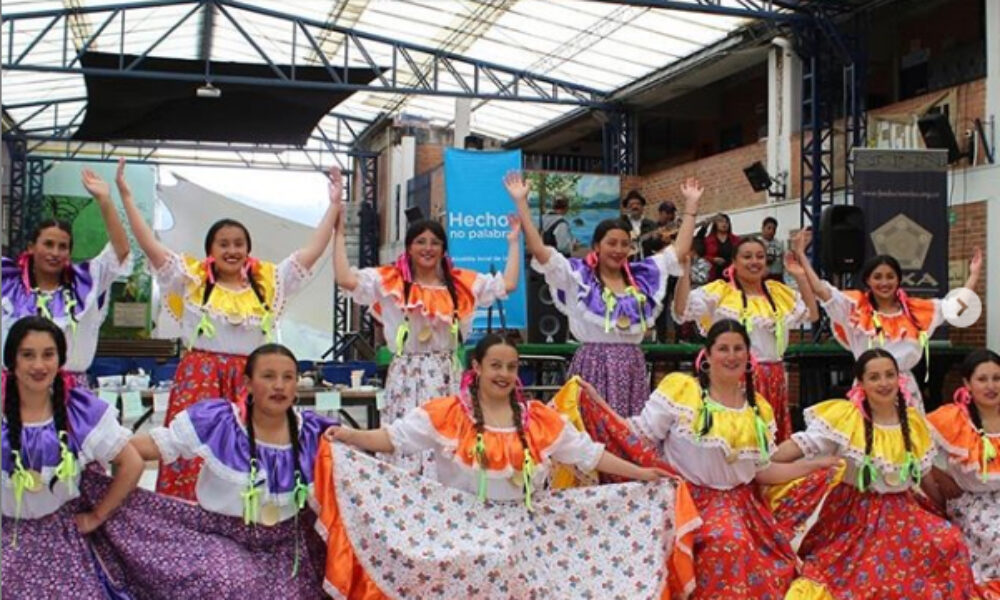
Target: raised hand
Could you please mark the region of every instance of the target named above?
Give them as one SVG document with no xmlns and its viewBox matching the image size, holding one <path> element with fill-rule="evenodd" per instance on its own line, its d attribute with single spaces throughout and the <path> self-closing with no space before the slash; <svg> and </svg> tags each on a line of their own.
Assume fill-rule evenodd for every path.
<svg viewBox="0 0 1000 600">
<path fill-rule="evenodd" d="M 110 200 L 110 189 L 108 184 L 102 178 L 89 168 L 84 168 L 81 173 L 81 177 L 82 183 L 87 191 L 99 202 L 104 202 Z"/>
<path fill-rule="evenodd" d="M 503 181 L 504 185 L 512 199 L 518 203 L 527 203 L 531 188 L 530 184 L 519 171 L 511 170 L 505 175 Z"/>
<path fill-rule="evenodd" d="M 798 255 L 805 255 L 805 253 L 812 241 L 812 231 L 808 228 L 801 229 L 792 236 L 792 250 Z"/>
<path fill-rule="evenodd" d="M 805 269 L 799 259 L 799 255 L 793 252 L 787 252 L 784 257 L 784 265 L 785 271 L 794 277 L 805 277 L 806 275 Z"/>
<path fill-rule="evenodd" d="M 692 214 L 697 214 L 699 201 L 703 194 L 704 188 L 698 179 L 693 177 L 689 177 L 682 182 L 680 187 L 680 191 L 685 200 L 685 207 L 684 212 Z"/>
<path fill-rule="evenodd" d="M 338 206 L 343 203 L 343 179 L 341 171 L 338 166 L 331 166 L 328 173 L 329 185 L 329 198 L 331 203 Z"/>
<path fill-rule="evenodd" d="M 131 190 L 125 178 L 125 169 L 126 161 L 124 157 L 119 157 L 115 181 L 120 193 L 123 197 L 126 195 L 131 195 Z"/>
<path fill-rule="evenodd" d="M 519 239 L 521 228 L 521 220 L 519 216 L 515 214 L 508 215 L 509 229 L 507 236 L 507 241 L 510 243 L 516 243 Z"/>
<path fill-rule="evenodd" d="M 983 261 L 983 253 L 981 247 L 976 247 L 974 251 L 974 255 L 969 264 L 969 268 L 970 274 L 974 273 L 978 276 L 981 272 Z"/>
</svg>

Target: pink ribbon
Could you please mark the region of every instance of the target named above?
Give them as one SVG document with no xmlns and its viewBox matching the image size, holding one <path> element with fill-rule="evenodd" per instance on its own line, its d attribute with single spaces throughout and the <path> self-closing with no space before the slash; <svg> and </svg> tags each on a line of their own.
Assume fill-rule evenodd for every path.
<svg viewBox="0 0 1000 600">
<path fill-rule="evenodd" d="M 972 401 L 971 393 L 967 386 L 962 386 L 955 390 L 952 401 L 966 408 Z"/>
<path fill-rule="evenodd" d="M 214 273 L 213 266 L 215 262 L 215 257 L 209 256 L 204 259 L 203 263 L 203 267 L 206 273 L 206 278 L 209 283 L 214 285 L 216 282 Z"/>
<path fill-rule="evenodd" d="M 412 277 L 408 253 L 404 250 L 399 256 L 395 262 L 395 266 L 400 272 L 404 282 L 411 283 L 412 281 Z"/>
<path fill-rule="evenodd" d="M 256 271 L 260 263 L 259 259 L 255 257 L 248 256 L 245 262 L 244 266 L 242 270 L 242 275 L 245 280 L 249 280 L 250 276 Z"/>
</svg>

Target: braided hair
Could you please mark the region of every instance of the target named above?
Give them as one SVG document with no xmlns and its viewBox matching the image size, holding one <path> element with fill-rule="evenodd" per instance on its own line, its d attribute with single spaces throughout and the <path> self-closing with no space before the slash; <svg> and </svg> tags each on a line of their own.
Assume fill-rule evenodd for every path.
<svg viewBox="0 0 1000 600">
<path fill-rule="evenodd" d="M 509 401 L 512 412 L 512 418 L 524 453 L 530 456 L 532 452 L 528 443 L 524 427 L 523 405 L 525 401 L 516 385 L 509 395 Z M 497 345 L 506 345 L 516 349 L 514 343 L 506 337 L 496 334 L 488 334 L 481 339 L 474 348 L 472 357 L 478 364 L 482 364 L 489 349 Z M 485 423 L 481 403 L 479 399 L 479 377 L 475 376 L 469 386 L 469 392 L 474 424 L 477 434 L 483 435 L 485 431 Z M 485 457 L 481 455 L 476 457 L 480 469 L 486 470 Z"/>
<path fill-rule="evenodd" d="M 600 243 L 611 231 L 618 230 L 622 231 L 631 236 L 631 226 L 622 216 L 601 221 L 595 228 L 592 238 L 591 244 L 593 251 L 588 257 L 587 263 L 592 270 L 600 286 L 602 293 L 606 286 L 601 274 L 599 261 L 597 258 L 596 249 Z M 627 285 L 631 286 L 638 291 L 638 287 L 629 267 L 628 258 L 623 263 L 621 269 L 622 276 Z"/>
<path fill-rule="evenodd" d="M 278 355 L 288 357 L 296 367 L 296 375 L 298 371 L 298 363 L 294 354 L 285 345 L 270 343 L 258 347 L 249 355 L 243 372 L 248 378 L 252 377 L 257 360 L 261 357 L 267 355 Z M 295 476 L 305 479 L 305 474 L 302 470 L 300 463 L 300 445 L 298 427 L 298 420 L 293 406 L 289 406 L 286 413 L 289 437 L 292 448 L 295 472 Z M 252 394 L 248 394 L 246 402 L 246 427 L 249 440 L 249 451 L 248 462 L 257 458 L 257 449 L 253 418 L 254 403 Z"/>
<path fill-rule="evenodd" d="M 252 249 L 252 242 L 250 234 L 246 227 L 238 221 L 226 218 L 217 221 L 209 228 L 204 241 L 204 248 L 206 256 L 211 256 L 212 246 L 219 231 L 226 227 L 233 227 L 241 230 L 247 242 L 247 252 L 248 256 Z M 202 299 L 202 308 L 207 304 L 215 287 L 215 282 L 217 274 L 214 262 L 210 262 L 208 268 L 210 272 L 205 283 Z M 270 312 L 264 291 L 259 282 L 254 278 L 253 273 L 247 273 L 247 279 L 250 286 L 265 312 Z"/>
<path fill-rule="evenodd" d="M 749 336 L 744 326 L 736 320 L 730 319 L 724 319 L 715 323 L 708 331 L 704 345 L 705 352 L 710 353 L 716 342 L 721 335 L 727 333 L 735 333 L 740 335 L 749 353 L 751 348 Z M 747 402 L 757 416 L 760 416 L 756 395 L 752 362 L 748 361 L 745 377 L 745 394 Z M 703 392 L 707 394 L 711 384 L 710 371 L 701 367 L 699 361 L 695 360 L 695 375 Z M 710 412 L 703 421 L 700 435 L 705 436 L 710 430 L 713 424 Z"/>
<path fill-rule="evenodd" d="M 905 293 L 902 289 L 902 271 L 900 263 L 891 255 L 882 254 L 869 259 L 865 264 L 862 270 L 861 281 L 865 287 L 865 295 L 868 301 L 870 314 L 869 315 L 875 323 L 876 335 L 880 337 L 883 331 L 880 320 L 875 318 L 878 304 L 874 294 L 867 282 L 877 268 L 883 265 L 888 266 L 895 274 L 898 282 L 896 292 L 896 297 L 903 312 L 918 332 L 924 331 L 910 311 L 906 301 Z"/>
<path fill-rule="evenodd" d="M 992 363 L 1000 366 L 1000 357 L 997 353 L 987 349 L 980 349 L 972 352 L 966 357 L 961 365 L 960 370 L 966 386 L 968 387 L 977 368 L 984 363 Z M 970 401 L 966 406 L 970 418 L 979 436 L 985 433 L 981 415 L 974 401 Z"/>
<path fill-rule="evenodd" d="M 421 219 L 410 224 L 405 234 L 404 243 L 406 250 L 407 272 L 413 274 L 412 258 L 409 252 L 409 248 L 419 236 L 428 231 L 442 244 L 442 255 L 440 263 L 443 281 L 447 289 L 452 305 L 452 314 L 453 322 L 458 320 L 458 310 L 459 306 L 457 291 L 452 270 L 453 266 L 447 254 L 448 245 L 446 234 L 443 227 L 438 221 L 427 219 Z M 412 276 L 403 276 L 404 291 L 403 298 L 404 306 L 409 304 L 410 292 L 413 284 Z M 462 335 L 459 331 L 459 346 L 462 342 Z"/>
<path fill-rule="evenodd" d="M 20 397 L 16 374 L 17 354 L 25 337 L 32 332 L 48 333 L 56 344 L 59 368 L 63 367 L 67 359 L 67 343 L 64 334 L 58 326 L 47 319 L 37 316 L 27 316 L 15 322 L 9 331 L 3 354 L 3 363 L 8 372 L 6 386 L 3 391 L 4 399 L 4 417 L 8 423 L 10 449 L 17 452 L 21 451 L 22 426 Z M 70 431 L 66 403 L 68 391 L 60 372 L 53 381 L 51 399 L 53 419 L 58 438 Z M 68 444 L 71 453 L 76 457 L 76 451 Z M 50 483 L 50 489 L 56 481 L 54 477 Z M 29 465 L 37 468 L 41 465 Z"/>
<path fill-rule="evenodd" d="M 759 237 L 752 236 L 741 237 L 733 249 L 733 259 L 735 264 L 735 259 L 739 252 L 739 249 L 746 244 L 753 243 L 760 245 L 766 252 L 767 248 L 764 242 Z M 732 285 L 740 292 L 742 305 L 742 311 L 746 312 L 748 304 L 748 298 L 739 280 L 735 275 L 735 268 L 731 280 Z M 769 304 L 773 313 L 777 315 L 777 307 L 769 291 L 765 281 L 761 281 L 761 286 L 763 293 Z"/>
<path fill-rule="evenodd" d="M 862 382 L 869 362 L 879 358 L 889 359 L 898 373 L 898 365 L 892 354 L 881 348 L 873 348 L 862 353 L 855 363 L 853 373 L 856 380 Z M 896 391 L 896 409 L 905 449 L 907 453 L 913 453 L 913 446 L 909 424 L 906 399 L 901 388 Z M 862 402 L 866 418 L 862 419 L 864 425 L 865 457 L 870 460 L 873 448 L 874 429 L 873 414 L 871 404 L 866 394 Z M 861 475 L 866 490 L 872 483 L 872 474 L 866 469 L 861 469 Z"/>
<path fill-rule="evenodd" d="M 77 307 L 82 306 L 82 299 L 75 285 L 75 272 L 71 265 L 67 265 L 60 273 L 59 285 L 64 291 L 64 296 L 74 301 Z M 70 223 L 59 219 L 51 218 L 42 221 L 35 229 L 30 238 L 31 244 L 36 244 L 43 231 L 52 228 L 58 229 L 66 233 L 69 237 L 70 250 L 72 250 L 73 240 L 72 227 Z M 34 268 L 34 253 L 27 253 L 26 273 L 28 280 L 28 286 L 30 291 L 38 290 L 38 286 Z M 66 316 L 74 323 L 78 322 L 76 312 L 67 305 Z"/>
</svg>

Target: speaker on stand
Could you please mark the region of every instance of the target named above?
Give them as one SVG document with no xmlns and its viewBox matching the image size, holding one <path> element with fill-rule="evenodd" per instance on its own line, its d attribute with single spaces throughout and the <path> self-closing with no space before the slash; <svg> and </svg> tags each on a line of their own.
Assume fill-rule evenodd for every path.
<svg viewBox="0 0 1000 600">
<path fill-rule="evenodd" d="M 866 245 L 865 222 L 864 214 L 861 208 L 853 205 L 830 205 L 824 209 L 821 216 L 820 233 L 820 257 L 824 270 L 829 274 L 838 274 L 855 273 L 861 268 L 865 260 Z"/>
<path fill-rule="evenodd" d="M 541 274 L 530 271 L 527 284 L 528 300 L 528 342 L 533 343 L 566 343 L 568 334 L 568 320 L 555 305 L 549 286 L 545 283 L 544 278 Z"/>
</svg>

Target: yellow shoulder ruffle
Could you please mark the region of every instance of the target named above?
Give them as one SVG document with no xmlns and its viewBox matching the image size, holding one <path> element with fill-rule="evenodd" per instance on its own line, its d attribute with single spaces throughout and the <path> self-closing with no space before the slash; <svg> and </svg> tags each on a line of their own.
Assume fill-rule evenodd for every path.
<svg viewBox="0 0 1000 600">
<path fill-rule="evenodd" d="M 827 437 L 837 442 L 844 450 L 845 456 L 860 465 L 865 455 L 865 416 L 849 400 L 827 400 L 807 409 L 804 416 L 809 429 L 818 429 Z M 883 475 L 898 475 L 906 460 L 906 449 L 901 427 L 882 427 L 876 425 L 873 430 L 871 457 L 873 462 Z M 930 466 L 936 453 L 927 421 L 916 408 L 910 407 L 906 409 L 913 454 L 924 472 Z"/>
<path fill-rule="evenodd" d="M 653 393 L 654 399 L 664 402 L 677 419 L 679 433 L 686 438 L 704 446 L 721 448 L 734 460 L 740 458 L 751 458 L 764 463 L 768 457 L 762 456 L 757 441 L 755 414 L 749 404 L 739 409 L 725 407 L 712 411 L 712 427 L 705 435 L 700 435 L 701 417 L 704 405 L 702 389 L 697 379 L 689 375 L 681 373 L 672 373 L 664 378 Z M 758 393 L 756 399 L 759 413 L 767 429 L 768 447 L 773 449 L 776 426 L 772 407 L 762 395 Z"/>
<path fill-rule="evenodd" d="M 701 287 L 705 294 L 715 299 L 717 304 L 716 311 L 740 322 L 746 317 L 762 323 L 780 321 L 784 322 L 795 310 L 797 296 L 795 290 L 779 282 L 770 280 L 763 282 L 774 303 L 774 310 L 765 296 L 746 296 L 747 303 L 745 311 L 741 292 L 723 279 L 718 279 Z M 702 315 L 699 321 L 702 331 L 707 331 L 712 325 L 711 315 Z"/>
<path fill-rule="evenodd" d="M 985 441 L 993 447 L 993 452 L 985 454 L 988 460 L 984 460 L 984 452 L 988 451 L 984 445 L 984 438 L 978 433 L 969 416 L 965 407 L 957 404 L 947 404 L 926 416 L 931 426 L 933 435 L 939 444 L 947 453 L 949 462 L 965 472 L 977 472 L 984 476 L 986 481 L 1000 481 L 1000 436 L 986 436 Z"/>
<path fill-rule="evenodd" d="M 212 290 L 208 303 L 203 306 L 211 313 L 237 323 L 250 319 L 262 320 L 268 312 L 252 288 L 235 291 L 216 285 Z M 185 302 L 198 309 L 202 308 L 207 276 L 203 261 L 187 256 L 183 256 L 183 266 L 187 279 L 183 295 L 171 293 L 166 296 L 166 303 L 171 313 L 179 322 L 183 315 Z M 262 292 L 268 308 L 273 310 L 276 293 L 276 266 L 272 262 L 260 261 L 253 274 L 254 279 Z"/>
</svg>

